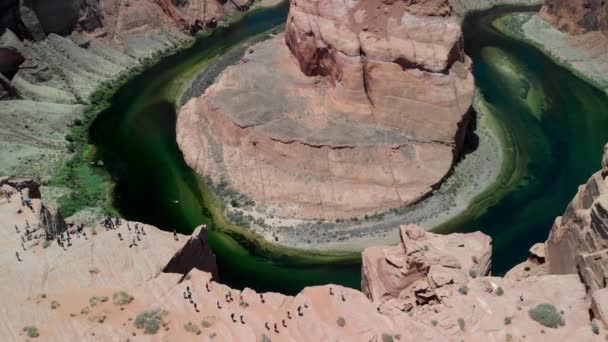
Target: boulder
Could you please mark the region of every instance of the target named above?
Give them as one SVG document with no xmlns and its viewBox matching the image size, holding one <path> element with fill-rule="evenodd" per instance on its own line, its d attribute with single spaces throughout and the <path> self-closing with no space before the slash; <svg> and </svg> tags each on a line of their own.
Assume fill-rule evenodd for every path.
<svg viewBox="0 0 608 342">
<path fill-rule="evenodd" d="M 179 273 L 185 275 L 189 273 L 193 269 L 197 269 L 206 272 L 211 273 L 215 281 L 219 280 L 217 267 L 216 258 L 207 240 L 207 227 L 204 225 L 197 227 L 188 240 L 178 252 L 174 254 L 162 271 L 168 273 Z"/>
<path fill-rule="evenodd" d="M 442 303 L 444 297 L 449 295 L 471 279 L 487 275 L 490 271 L 491 247 L 491 239 L 482 233 L 440 235 L 428 232 L 416 225 L 400 226 L 401 238 L 401 245 L 389 247 L 371 247 L 364 250 L 362 258 L 362 291 L 372 300 L 382 305 L 387 302 L 390 307 L 400 306 L 413 308 Z"/>
</svg>

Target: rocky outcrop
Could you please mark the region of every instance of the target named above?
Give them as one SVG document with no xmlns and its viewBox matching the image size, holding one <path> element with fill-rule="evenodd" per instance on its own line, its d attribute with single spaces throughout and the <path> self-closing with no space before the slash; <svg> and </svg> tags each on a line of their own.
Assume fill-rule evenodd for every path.
<svg viewBox="0 0 608 342">
<path fill-rule="evenodd" d="M 340 1 L 292 1 L 285 34 L 254 46 L 243 58 L 240 64 L 227 69 L 202 97 L 190 100 L 180 111 L 177 126 L 177 139 L 186 160 L 199 174 L 209 177 L 214 186 L 228 187 L 256 203 L 255 211 L 265 218 L 271 217 L 309 220 L 347 218 L 382 212 L 413 203 L 426 195 L 444 179 L 460 152 L 473 95 L 473 78 L 470 71 L 470 61 L 462 52 L 462 35 L 457 17 L 451 16 L 449 2 L 386 2 L 380 7 L 373 1 L 346 2 Z M 220 194 L 227 203 L 232 200 Z"/>
<path fill-rule="evenodd" d="M 0 196 L 0 244 L 4 247 L 0 257 L 3 273 L 0 290 L 6 310 L 0 310 L 0 335 L 9 340 L 27 340 L 25 327 L 35 327 L 41 340 L 124 340 L 131 339 L 192 341 L 196 340 L 235 341 L 282 340 L 289 341 L 467 341 L 542 340 L 589 341 L 593 339 L 588 314 L 590 306 L 585 300 L 585 289 L 576 275 L 532 277 L 519 281 L 483 276 L 489 271 L 490 238 L 480 233 L 442 236 L 425 232 L 421 227 L 402 226 L 403 243 L 397 248 L 386 247 L 382 254 L 377 247 L 364 253 L 364 272 L 380 279 L 368 279 L 363 288 L 369 294 L 387 284 L 408 283 L 398 292 L 388 292 L 372 301 L 359 291 L 335 285 L 307 287 L 295 296 L 287 296 L 277 293 L 258 293 L 250 289 L 237 290 L 213 281 L 211 273 L 195 269 L 176 274 L 160 271 L 180 272 L 188 269 L 184 265 L 200 259 L 201 253 L 207 256 L 206 230 L 201 226 L 189 237 L 162 231 L 152 226 L 125 221 L 111 229 L 102 226 L 86 227 L 80 232 L 74 227 L 69 228 L 70 240 L 58 246 L 55 240 L 44 242 L 44 233 L 37 229 L 25 231 L 26 226 L 40 227 L 42 200 L 33 199 L 33 210 L 22 210 L 17 191 L 14 187 L 9 201 Z M 552 303 L 565 321 L 565 327 L 546 328 L 529 317 L 528 310 L 542 303 Z M 145 331 L 136 325 L 138 316 L 148 310 L 163 312 L 158 331 Z M 606 302 L 598 290 L 592 304 L 595 317 L 605 317 Z M 478 270 L 480 276 L 472 277 L 470 269 Z M 8 187 L 7 178 L 0 178 L 3 187 Z M 408 295 L 415 296 L 416 300 L 408 302 Z M 604 336 L 604 327 L 600 326 L 600 336 Z M 396 303 L 414 303 L 411 307 Z M 396 293 L 398 297 L 386 300 Z"/>
<path fill-rule="evenodd" d="M 537 340 L 547 338 L 574 340 L 592 340 L 585 287 L 576 275 L 559 275 L 529 276 L 521 279 L 490 277 L 491 238 L 481 233 L 439 235 L 426 232 L 421 226 L 401 226 L 402 243 L 396 246 L 367 248 L 363 253 L 362 278 L 362 291 L 378 305 L 378 311 L 397 320 L 405 314 L 419 322 L 431 322 L 426 330 L 435 330 L 448 341 L 507 340 Z M 567 325 L 555 329 L 547 329 L 531 318 L 527 311 L 544 302 L 557 308 Z M 537 246 L 533 250 L 537 258 L 542 254 L 541 247 Z M 606 308 L 598 304 L 600 311 Z"/>
<path fill-rule="evenodd" d="M 601 31 L 608 36 L 608 3 L 602 0 L 545 0 L 544 4 L 540 12 L 540 16 L 545 20 L 560 30 L 572 34 L 580 34 L 592 31 Z"/>
<path fill-rule="evenodd" d="M 179 273 L 185 275 L 189 273 L 192 269 L 196 269 L 210 273 L 216 281 L 219 281 L 216 258 L 210 246 L 207 241 L 207 227 L 203 225 L 196 228 L 189 239 L 184 245 L 171 259 L 163 269 L 162 271 L 168 273 Z"/>
<path fill-rule="evenodd" d="M 608 274 L 608 182 L 605 178 L 608 174 L 608 144 L 604 149 L 604 156 L 602 162 L 603 169 L 592 176 L 585 185 L 582 185 L 562 216 L 556 219 L 546 243 L 547 269 L 550 274 L 579 274 L 592 292 L 607 286 Z"/>
<path fill-rule="evenodd" d="M 362 290 L 373 301 L 381 304 L 382 312 L 396 309 L 408 312 L 432 307 L 441 303 L 444 297 L 449 296 L 474 277 L 490 275 L 491 239 L 482 233 L 440 235 L 427 232 L 421 227 L 414 225 L 400 227 L 401 244 L 391 247 L 371 247 L 364 250 L 362 258 Z"/>
</svg>

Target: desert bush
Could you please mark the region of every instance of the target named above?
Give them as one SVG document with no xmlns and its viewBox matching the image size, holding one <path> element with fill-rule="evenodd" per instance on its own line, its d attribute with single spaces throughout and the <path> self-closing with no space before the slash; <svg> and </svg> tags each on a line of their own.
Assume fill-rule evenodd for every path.
<svg viewBox="0 0 608 342">
<path fill-rule="evenodd" d="M 475 270 L 471 269 L 469 272 L 470 277 L 472 278 L 476 278 L 478 276 L 478 272 Z"/>
<path fill-rule="evenodd" d="M 504 324 L 507 325 L 511 324 L 512 320 L 512 318 L 507 316 L 507 317 L 504 318 Z"/>
<path fill-rule="evenodd" d="M 595 335 L 599 335 L 600 330 L 599 326 L 596 321 L 592 321 L 591 323 L 591 327 L 592 331 Z"/>
<path fill-rule="evenodd" d="M 50 245 L 51 244 L 50 241 L 45 239 L 42 245 L 44 249 L 45 248 L 48 248 Z"/>
<path fill-rule="evenodd" d="M 465 285 L 461 286 L 458 290 L 458 292 L 464 295 L 467 295 L 468 293 L 468 287 Z"/>
<path fill-rule="evenodd" d="M 338 316 L 336 323 L 337 321 L 338 326 L 343 327 L 345 326 L 345 321 L 344 317 L 340 316 L 339 318 Z"/>
<path fill-rule="evenodd" d="M 502 296 L 504 293 L 504 291 L 502 287 L 500 285 L 496 290 L 496 295 L 498 296 Z"/>
<path fill-rule="evenodd" d="M 460 330 L 464 330 L 465 326 L 465 322 L 463 318 L 458 318 L 458 320 L 457 321 L 460 328 Z"/>
<path fill-rule="evenodd" d="M 109 298 L 106 296 L 94 296 L 89 299 L 89 303 L 91 307 L 94 307 L 100 303 L 107 302 Z"/>
<path fill-rule="evenodd" d="M 130 304 L 134 299 L 134 297 L 124 291 L 120 291 L 113 294 L 112 299 L 114 304 L 122 306 Z"/>
<path fill-rule="evenodd" d="M 393 342 L 394 340 L 392 335 L 385 333 L 383 333 L 382 336 L 382 342 Z"/>
<path fill-rule="evenodd" d="M 437 326 L 438 322 L 437 320 L 432 320 L 431 323 L 433 326 Z"/>
<path fill-rule="evenodd" d="M 201 331 L 199 327 L 195 324 L 191 322 L 188 322 L 188 323 L 184 325 L 184 329 L 188 332 L 198 335 L 200 335 Z"/>
<path fill-rule="evenodd" d="M 99 274 L 100 272 L 100 270 L 96 267 L 90 267 L 88 271 L 91 274 Z"/>
<path fill-rule="evenodd" d="M 35 338 L 39 336 L 39 333 L 36 327 L 34 326 L 25 326 L 23 329 L 23 330 L 27 335 L 27 336 L 31 338 Z"/>
<path fill-rule="evenodd" d="M 51 303 L 51 309 L 55 310 L 56 309 L 60 307 L 60 303 L 58 301 L 54 300 Z"/>
<path fill-rule="evenodd" d="M 478 264 L 478 260 L 477 256 L 472 256 L 472 261 L 474 264 Z"/>
<path fill-rule="evenodd" d="M 213 326 L 213 321 L 210 317 L 206 318 L 201 322 L 202 327 L 205 328 L 211 328 L 209 327 Z"/>
<path fill-rule="evenodd" d="M 271 340 L 268 336 L 263 333 L 260 338 L 260 342 L 271 342 Z"/>
<path fill-rule="evenodd" d="M 566 324 L 563 317 L 556 309 L 552 304 L 547 303 L 543 303 L 536 306 L 528 311 L 530 317 L 544 326 L 552 328 L 557 328 Z"/>
<path fill-rule="evenodd" d="M 144 334 L 155 334 L 159 329 L 165 315 L 167 314 L 166 311 L 158 309 L 152 309 L 154 310 L 143 311 L 137 315 L 134 322 L 135 326 L 139 329 L 144 329 Z"/>
</svg>

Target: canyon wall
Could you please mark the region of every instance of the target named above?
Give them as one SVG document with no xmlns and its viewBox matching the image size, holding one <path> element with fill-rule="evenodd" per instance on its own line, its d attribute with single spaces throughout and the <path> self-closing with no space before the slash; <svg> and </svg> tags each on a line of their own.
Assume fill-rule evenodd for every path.
<svg viewBox="0 0 608 342">
<path fill-rule="evenodd" d="M 540 16 L 545 20 L 560 30 L 572 34 L 580 34 L 595 31 L 601 31 L 608 36 L 608 3 L 603 0 L 545 0 L 544 4 L 540 12 Z"/>
<path fill-rule="evenodd" d="M 251 47 L 238 65 L 228 67 L 203 96 L 190 100 L 180 111 L 177 126 L 177 140 L 188 164 L 211 182 L 212 186 L 233 189 L 219 194 L 224 202 L 251 203 L 244 210 L 255 217 L 303 220 L 336 220 L 379 213 L 416 202 L 437 187 L 451 169 L 462 148 L 473 96 L 473 80 L 470 60 L 464 53 L 460 24 L 447 1 L 422 1 L 414 3 L 397 1 L 379 3 L 374 1 L 345 2 L 333 1 L 292 1 L 285 34 Z"/>
<path fill-rule="evenodd" d="M 41 220 L 43 203 L 39 198 L 32 199 L 32 209 L 22 206 L 15 180 L 0 177 L 0 244 L 4 247 L 0 259 L 4 274 L 0 282 L 0 295 L 6 308 L 0 312 L 0 335 L 8 340 L 22 340 L 34 337 L 47 341 L 167 340 L 260 341 L 488 341 L 516 341 L 550 339 L 572 341 L 597 341 L 605 335 L 605 327 L 596 321 L 598 336 L 591 329 L 589 311 L 592 306 L 595 317 L 603 319 L 608 311 L 604 294 L 597 291 L 592 304 L 586 299 L 585 287 L 577 275 L 541 275 L 524 278 L 490 277 L 491 238 L 481 233 L 437 235 L 413 225 L 400 227 L 402 241 L 398 246 L 369 248 L 363 254 L 363 292 L 337 285 L 307 287 L 294 296 L 228 288 L 211 275 L 215 272 L 214 257 L 205 239 L 206 231 L 202 226 L 189 237 L 162 231 L 152 226 L 124 220 L 112 227 L 86 226 L 81 231 L 72 226 L 56 240 L 46 240 Z M 548 327 L 531 318 L 528 310 L 547 303 L 553 305 L 565 326 Z"/>
</svg>

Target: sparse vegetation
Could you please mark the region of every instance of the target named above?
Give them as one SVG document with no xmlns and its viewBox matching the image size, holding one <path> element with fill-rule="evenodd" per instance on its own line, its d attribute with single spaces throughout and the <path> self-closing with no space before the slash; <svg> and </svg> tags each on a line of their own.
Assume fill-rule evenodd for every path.
<svg viewBox="0 0 608 342">
<path fill-rule="evenodd" d="M 188 323 L 184 325 L 184 329 L 188 332 L 198 335 L 202 334 L 201 333 L 201 329 L 195 324 L 191 322 L 188 322 Z"/>
<path fill-rule="evenodd" d="M 591 322 L 591 327 L 592 331 L 595 335 L 599 335 L 600 330 L 599 326 L 595 320 Z"/>
<path fill-rule="evenodd" d="M 59 308 L 60 307 L 60 303 L 58 301 L 54 300 L 51 303 L 51 309 L 53 309 L 54 310 Z"/>
<path fill-rule="evenodd" d="M 88 318 L 91 322 L 104 323 L 106 316 L 104 313 L 97 313 L 99 314 L 94 314 L 88 317 Z"/>
<path fill-rule="evenodd" d="M 80 310 L 80 314 L 85 315 L 89 313 L 90 311 L 89 307 L 85 307 Z"/>
<path fill-rule="evenodd" d="M 204 328 L 211 328 L 209 327 L 213 326 L 213 317 L 207 317 L 201 322 L 201 326 Z"/>
<path fill-rule="evenodd" d="M 382 336 L 382 342 L 393 342 L 394 340 L 392 335 L 385 333 L 383 333 Z"/>
<path fill-rule="evenodd" d="M 504 324 L 506 325 L 510 325 L 512 322 L 512 318 L 508 316 L 504 318 Z"/>
<path fill-rule="evenodd" d="M 94 296 L 89 299 L 89 303 L 91 307 L 94 307 L 100 303 L 107 302 L 109 298 L 106 296 Z"/>
<path fill-rule="evenodd" d="M 507 333 L 505 337 L 505 338 L 507 342 L 511 342 L 513 340 L 513 336 L 509 333 Z"/>
<path fill-rule="evenodd" d="M 134 297 L 124 291 L 121 291 L 114 293 L 112 297 L 113 303 L 116 305 L 122 306 L 130 304 L 134 299 Z"/>
<path fill-rule="evenodd" d="M 472 269 L 469 272 L 470 277 L 472 278 L 476 278 L 478 276 L 478 272 L 476 270 Z"/>
<path fill-rule="evenodd" d="M 458 318 L 458 320 L 457 320 L 460 330 L 464 330 L 465 326 L 465 322 L 463 318 Z"/>
<path fill-rule="evenodd" d="M 152 309 L 154 310 L 143 311 L 137 315 L 134 321 L 134 325 L 139 329 L 143 329 L 145 334 L 154 334 L 158 331 L 163 320 L 167 313 L 166 311 L 158 309 Z"/>
<path fill-rule="evenodd" d="M 51 242 L 50 241 L 45 239 L 42 245 L 44 249 L 45 247 L 45 249 L 48 248 L 51 244 Z"/>
<path fill-rule="evenodd" d="M 34 326 L 25 326 L 23 329 L 23 330 L 27 335 L 28 337 L 33 338 L 37 338 L 39 335 L 38 329 Z"/>
<path fill-rule="evenodd" d="M 94 274 L 95 275 L 100 273 L 100 270 L 96 267 L 90 267 L 88 271 L 90 274 Z"/>
<path fill-rule="evenodd" d="M 546 327 L 555 328 L 565 325 L 565 321 L 562 315 L 558 313 L 555 307 L 551 304 L 547 303 L 543 303 L 536 306 L 528 311 L 530 317 L 541 324 Z"/>
<path fill-rule="evenodd" d="M 497 296 L 502 296 L 504 293 L 504 291 L 502 287 L 500 285 L 496 290 L 496 292 L 495 292 Z"/>
<path fill-rule="evenodd" d="M 458 290 L 458 292 L 462 294 L 462 295 L 466 295 L 468 294 L 468 290 L 469 290 L 467 286 L 465 285 L 461 286 Z"/>
<path fill-rule="evenodd" d="M 438 322 L 437 320 L 432 320 L 431 323 L 433 326 L 437 326 Z"/>
<path fill-rule="evenodd" d="M 263 333 L 260 338 L 260 342 L 271 342 L 271 340 L 267 335 Z"/>
<path fill-rule="evenodd" d="M 478 264 L 478 260 L 477 256 L 472 256 L 472 261 L 474 264 Z"/>
<path fill-rule="evenodd" d="M 339 318 L 338 316 L 336 323 L 337 321 L 338 326 L 343 327 L 344 327 L 346 323 L 344 317 L 340 316 Z"/>
</svg>

